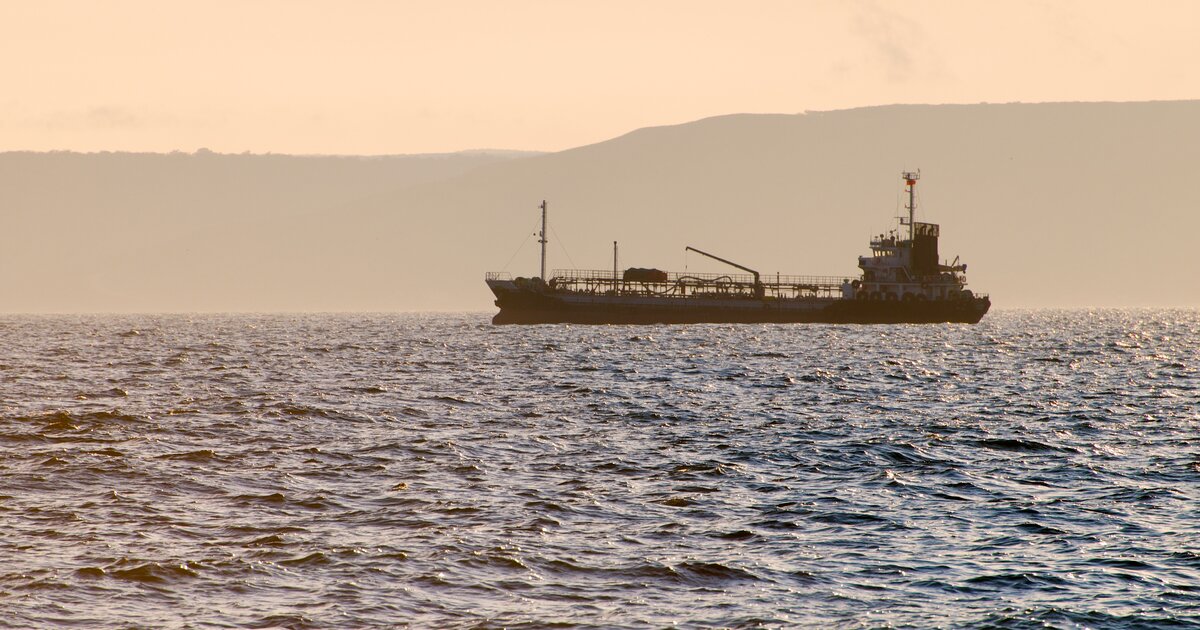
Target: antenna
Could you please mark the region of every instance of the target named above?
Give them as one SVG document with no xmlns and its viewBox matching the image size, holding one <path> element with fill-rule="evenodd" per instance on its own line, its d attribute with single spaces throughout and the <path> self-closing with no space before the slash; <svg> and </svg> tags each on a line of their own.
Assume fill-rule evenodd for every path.
<svg viewBox="0 0 1200 630">
<path fill-rule="evenodd" d="M 921 178 L 919 169 L 915 172 L 906 171 L 901 174 L 906 183 L 909 200 L 907 205 L 908 213 L 909 239 L 910 245 L 914 237 L 914 215 L 916 206 L 915 199 L 915 189 L 917 181 Z"/>
<path fill-rule="evenodd" d="M 542 228 L 539 234 L 539 242 L 541 245 L 541 260 L 540 277 L 544 282 L 546 279 L 546 245 L 548 241 L 547 236 L 547 204 L 544 199 L 539 207 L 542 211 Z"/>
</svg>

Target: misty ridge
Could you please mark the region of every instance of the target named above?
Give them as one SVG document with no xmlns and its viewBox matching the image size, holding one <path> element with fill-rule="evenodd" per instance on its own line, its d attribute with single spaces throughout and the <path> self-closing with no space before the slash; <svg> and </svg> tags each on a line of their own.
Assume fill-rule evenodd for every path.
<svg viewBox="0 0 1200 630">
<path fill-rule="evenodd" d="M 972 290 L 991 294 L 994 307 L 1200 306 L 1193 241 L 1200 232 L 1200 101 L 1171 102 L 941 105 L 902 105 L 799 114 L 735 114 L 671 126 L 641 129 L 605 142 L 548 154 L 494 151 L 431 155 L 364 157 L 253 155 L 11 152 L 0 154 L 0 282 L 4 312 L 116 312 L 493 310 L 483 273 L 506 269 L 515 275 L 537 275 L 537 205 L 545 198 L 550 205 L 550 267 L 612 268 L 612 241 L 620 241 L 621 266 L 718 272 L 720 265 L 683 252 L 691 244 L 763 272 L 857 277 L 856 261 L 872 235 L 891 229 L 901 211 L 901 170 L 921 168 L 917 220 L 942 224 L 942 258 L 961 255 Z"/>
</svg>

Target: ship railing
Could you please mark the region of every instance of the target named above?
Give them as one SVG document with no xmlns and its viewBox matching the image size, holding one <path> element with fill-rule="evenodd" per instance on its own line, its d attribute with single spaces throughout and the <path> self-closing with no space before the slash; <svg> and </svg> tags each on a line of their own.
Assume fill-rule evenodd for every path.
<svg viewBox="0 0 1200 630">
<path fill-rule="evenodd" d="M 550 283 L 556 290 L 576 293 L 691 297 L 700 296 L 739 297 L 760 297 L 774 298 L 837 297 L 841 295 L 841 286 L 853 276 L 807 276 L 774 274 L 761 276 L 761 286 L 756 286 L 752 274 L 740 274 L 675 272 L 665 273 L 665 279 L 653 280 L 624 280 L 621 270 L 615 273 L 611 270 L 571 270 L 553 270 Z"/>
<path fill-rule="evenodd" d="M 843 282 L 856 279 L 858 275 L 829 276 L 787 275 L 779 274 L 761 274 L 761 280 L 764 285 L 833 285 L 840 286 Z M 678 272 L 668 272 L 666 283 L 673 284 L 682 281 L 716 282 L 753 285 L 754 277 L 748 274 Z M 552 279 L 565 280 L 587 280 L 612 282 L 614 278 L 621 282 L 623 273 L 619 271 L 614 275 L 613 270 L 600 270 L 556 269 L 550 274 Z M 636 282 L 630 279 L 630 283 Z"/>
<path fill-rule="evenodd" d="M 485 280 L 490 281 L 511 281 L 513 276 L 508 272 L 487 272 L 485 275 Z"/>
</svg>

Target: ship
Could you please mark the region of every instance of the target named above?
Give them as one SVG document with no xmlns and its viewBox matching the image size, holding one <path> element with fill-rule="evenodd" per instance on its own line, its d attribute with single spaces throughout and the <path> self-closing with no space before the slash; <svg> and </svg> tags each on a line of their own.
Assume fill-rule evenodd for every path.
<svg viewBox="0 0 1200 630">
<path fill-rule="evenodd" d="M 861 277 L 777 275 L 765 278 L 753 269 L 687 245 L 685 249 L 727 265 L 744 273 L 679 273 L 650 268 L 617 268 L 617 245 L 614 241 L 614 262 L 612 270 L 555 270 L 546 277 L 547 203 L 541 202 L 542 230 L 534 234 L 541 245 L 541 276 L 514 278 L 506 272 L 488 272 L 484 278 L 500 310 L 492 318 L 492 324 L 666 324 L 741 323 L 923 324 L 936 323 L 978 323 L 991 307 L 990 297 L 967 289 L 966 264 L 955 260 L 939 262 L 940 225 L 915 221 L 916 188 L 921 172 L 902 172 L 907 198 L 907 216 L 900 216 L 899 227 L 870 238 L 870 254 L 857 258 Z"/>
</svg>

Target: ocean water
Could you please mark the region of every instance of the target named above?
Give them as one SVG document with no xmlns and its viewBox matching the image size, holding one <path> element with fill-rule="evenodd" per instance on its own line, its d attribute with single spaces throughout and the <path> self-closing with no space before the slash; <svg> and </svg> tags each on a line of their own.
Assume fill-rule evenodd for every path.
<svg viewBox="0 0 1200 630">
<path fill-rule="evenodd" d="M 1147 628 L 1200 626 L 1200 313 L 1193 310 L 993 311 L 977 326 L 719 325 L 639 327 L 492 327 L 487 314 L 420 315 L 8 316 L 0 318 L 0 623 L 6 627 L 356 627 L 483 628 L 832 627 Z"/>
</svg>

